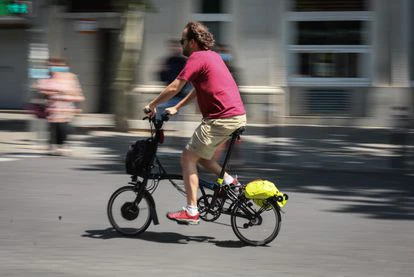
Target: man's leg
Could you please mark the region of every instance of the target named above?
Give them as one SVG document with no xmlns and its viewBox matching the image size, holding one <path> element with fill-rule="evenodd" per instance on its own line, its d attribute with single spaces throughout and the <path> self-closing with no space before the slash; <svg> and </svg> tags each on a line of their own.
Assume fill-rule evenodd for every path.
<svg viewBox="0 0 414 277">
<path fill-rule="evenodd" d="M 197 195 L 199 183 L 198 175 L 197 164 L 200 158 L 194 153 L 186 149 L 184 149 L 181 159 L 181 163 L 184 183 L 187 194 L 187 205 L 194 207 L 197 207 Z"/>
<path fill-rule="evenodd" d="M 186 149 L 185 149 L 182 156 L 181 161 L 184 182 L 187 195 L 187 207 L 183 210 L 180 211 L 167 213 L 167 218 L 179 222 L 177 223 L 198 224 L 199 222 L 199 214 L 197 210 L 197 194 L 199 182 L 198 178 L 197 163 L 200 158 L 194 153 Z"/>
<path fill-rule="evenodd" d="M 199 162 L 200 165 L 207 170 L 217 176 L 219 176 L 221 172 L 222 168 L 218 163 L 216 160 L 214 160 L 200 159 Z M 223 178 L 225 180 L 229 178 L 230 176 L 226 171 Z"/>
</svg>

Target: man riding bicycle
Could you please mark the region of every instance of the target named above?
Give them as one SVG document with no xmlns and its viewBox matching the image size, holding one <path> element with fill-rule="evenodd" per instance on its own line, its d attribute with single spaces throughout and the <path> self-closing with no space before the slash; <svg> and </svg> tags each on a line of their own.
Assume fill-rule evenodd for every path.
<svg viewBox="0 0 414 277">
<path fill-rule="evenodd" d="M 213 158 L 214 153 L 219 146 L 230 138 L 231 134 L 239 128 L 246 125 L 246 112 L 237 85 L 228 69 L 219 54 L 211 50 L 215 42 L 213 36 L 204 24 L 197 22 L 189 22 L 184 28 L 180 42 L 184 56 L 188 57 L 187 63 L 176 79 L 172 82 L 155 98 L 144 108 L 151 111 L 150 116 L 155 115 L 157 105 L 167 101 L 180 92 L 187 82 L 191 82 L 193 86 L 192 91 L 176 105 L 166 109 L 167 113 L 172 115 L 196 97 L 203 118 L 201 123 L 197 128 L 182 153 L 181 162 L 183 178 L 187 195 L 187 205 L 180 211 L 167 213 L 167 218 L 182 223 L 195 224 L 199 223 L 199 213 L 197 209 L 197 195 L 199 183 L 197 165 L 199 164 L 211 172 L 219 176 L 222 168 Z M 240 185 L 237 180 L 225 172 L 223 179 L 224 184 Z"/>
</svg>

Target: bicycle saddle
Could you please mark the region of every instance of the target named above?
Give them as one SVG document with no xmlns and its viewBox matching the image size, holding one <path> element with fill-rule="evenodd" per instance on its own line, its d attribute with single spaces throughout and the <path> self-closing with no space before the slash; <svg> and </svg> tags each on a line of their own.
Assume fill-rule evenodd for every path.
<svg viewBox="0 0 414 277">
<path fill-rule="evenodd" d="M 232 136 L 239 136 L 245 131 L 245 127 L 243 126 L 239 128 L 234 131 L 231 135 Z"/>
</svg>

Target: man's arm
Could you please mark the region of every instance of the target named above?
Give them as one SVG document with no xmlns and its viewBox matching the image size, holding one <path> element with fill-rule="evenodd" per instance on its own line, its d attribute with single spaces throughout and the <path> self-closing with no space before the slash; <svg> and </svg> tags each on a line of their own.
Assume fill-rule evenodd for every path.
<svg viewBox="0 0 414 277">
<path fill-rule="evenodd" d="M 187 105 L 190 101 L 196 97 L 196 90 L 193 88 L 178 104 L 173 107 L 167 108 L 166 110 L 169 114 L 173 115 L 177 113 L 183 106 Z"/>
<path fill-rule="evenodd" d="M 180 92 L 185 85 L 187 81 L 179 79 L 176 79 L 166 87 L 155 99 L 150 102 L 147 106 L 152 112 L 155 112 L 155 107 L 160 104 L 167 101 Z"/>
<path fill-rule="evenodd" d="M 187 105 L 190 101 L 196 97 L 196 90 L 194 88 L 174 107 L 178 110 L 182 108 L 183 106 Z"/>
</svg>

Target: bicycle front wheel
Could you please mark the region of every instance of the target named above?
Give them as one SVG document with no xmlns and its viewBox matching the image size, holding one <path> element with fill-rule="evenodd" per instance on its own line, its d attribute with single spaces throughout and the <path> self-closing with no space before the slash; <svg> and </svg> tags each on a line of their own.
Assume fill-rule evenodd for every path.
<svg viewBox="0 0 414 277">
<path fill-rule="evenodd" d="M 276 203 L 270 201 L 259 205 L 251 200 L 246 199 L 246 201 L 240 201 L 234 205 L 231 214 L 231 222 L 232 228 L 236 236 L 242 241 L 247 244 L 257 246 L 266 245 L 275 239 L 279 232 L 281 225 L 281 216 L 279 208 Z"/>
<path fill-rule="evenodd" d="M 108 203 L 107 210 L 108 219 L 113 227 L 120 233 L 127 236 L 135 236 L 145 231 L 149 226 L 151 222 L 151 196 L 146 190 L 140 197 L 138 194 L 134 186 L 124 186 L 115 191 L 110 198 Z"/>
</svg>

